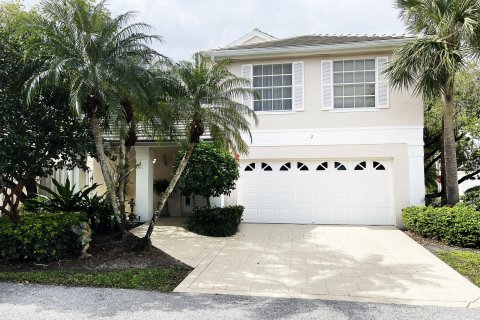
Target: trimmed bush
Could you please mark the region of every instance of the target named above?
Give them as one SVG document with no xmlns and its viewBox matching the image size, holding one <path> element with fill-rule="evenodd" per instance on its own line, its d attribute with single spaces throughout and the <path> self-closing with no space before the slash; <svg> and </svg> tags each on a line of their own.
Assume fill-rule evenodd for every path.
<svg viewBox="0 0 480 320">
<path fill-rule="evenodd" d="M 468 205 L 475 206 L 477 211 L 480 211 L 480 186 L 476 186 L 466 190 L 465 194 L 462 198 L 463 202 Z"/>
<path fill-rule="evenodd" d="M 420 235 L 443 241 L 448 244 L 466 247 L 480 247 L 480 212 L 475 210 L 475 207 L 460 204 L 453 207 L 441 207 L 421 206 L 417 207 L 413 206 L 404 209 L 402 215 L 403 220 L 406 228 L 411 231 Z"/>
<path fill-rule="evenodd" d="M 78 254 L 82 250 L 82 246 L 79 240 L 79 236 L 73 232 L 72 226 L 77 226 L 82 222 L 88 221 L 84 213 L 24 213 L 21 216 L 21 221 L 16 225 L 6 217 L 0 217 L 0 258 L 8 260 L 27 260 L 42 261 L 57 260 L 73 254 Z"/>
<path fill-rule="evenodd" d="M 235 206 L 229 206 L 221 208 L 216 207 L 212 208 L 206 207 L 197 207 L 192 217 L 186 222 L 185 226 L 187 230 L 203 235 L 215 237 L 225 237 L 234 235 L 237 231 L 243 215 L 244 207 L 239 205 Z"/>
</svg>

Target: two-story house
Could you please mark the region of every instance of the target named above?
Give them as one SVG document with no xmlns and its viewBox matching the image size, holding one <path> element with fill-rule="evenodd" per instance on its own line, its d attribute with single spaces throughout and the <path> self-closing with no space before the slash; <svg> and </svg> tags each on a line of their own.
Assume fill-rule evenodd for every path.
<svg viewBox="0 0 480 320">
<path fill-rule="evenodd" d="M 258 127 L 253 127 L 249 154 L 240 159 L 241 176 L 233 193 L 219 202 L 245 205 L 244 222 L 389 225 L 401 225 L 401 209 L 407 206 L 420 204 L 424 198 L 423 147 L 423 101 L 408 91 L 395 91 L 389 88 L 387 80 L 383 73 L 395 47 L 412 39 L 400 36 L 358 36 L 312 35 L 277 39 L 256 29 L 227 47 L 207 51 L 213 60 L 228 58 L 232 60 L 231 72 L 251 80 L 258 97 L 244 97 L 243 102 L 257 112 L 260 122 Z M 157 200 L 153 194 L 152 182 L 156 177 L 169 177 L 177 146 L 158 146 L 143 140 L 136 148 L 135 163 L 141 163 L 132 177 L 128 198 L 135 198 L 137 213 L 144 222 L 151 217 Z M 199 199 L 175 195 L 169 202 L 170 213 L 175 216 L 188 215 Z M 95 181 L 102 178 L 97 165 L 92 165 Z"/>
</svg>

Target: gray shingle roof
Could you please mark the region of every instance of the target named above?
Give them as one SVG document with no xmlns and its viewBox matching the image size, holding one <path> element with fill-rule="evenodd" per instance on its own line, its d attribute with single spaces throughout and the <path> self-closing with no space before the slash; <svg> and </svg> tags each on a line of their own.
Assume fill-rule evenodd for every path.
<svg viewBox="0 0 480 320">
<path fill-rule="evenodd" d="M 407 39 L 410 38 L 402 35 L 325 35 L 307 35 L 303 36 L 300 36 L 256 43 L 220 48 L 211 51 L 228 50 L 255 49 L 266 48 L 299 47 L 324 45 L 343 44 L 363 42 L 386 40 Z"/>
</svg>

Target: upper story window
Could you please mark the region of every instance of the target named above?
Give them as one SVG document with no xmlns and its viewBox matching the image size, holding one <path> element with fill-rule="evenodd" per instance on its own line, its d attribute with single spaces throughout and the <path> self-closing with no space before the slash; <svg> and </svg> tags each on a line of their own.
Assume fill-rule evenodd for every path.
<svg viewBox="0 0 480 320">
<path fill-rule="evenodd" d="M 253 103 L 255 111 L 279 111 L 292 110 L 292 63 L 287 64 L 275 64 L 253 65 L 253 86 L 257 92 L 259 97 L 255 98 Z"/>
<path fill-rule="evenodd" d="M 375 59 L 362 59 L 360 60 L 355 60 L 333 61 L 333 84 L 334 108 L 375 108 L 375 82 L 376 78 L 375 67 Z"/>
</svg>

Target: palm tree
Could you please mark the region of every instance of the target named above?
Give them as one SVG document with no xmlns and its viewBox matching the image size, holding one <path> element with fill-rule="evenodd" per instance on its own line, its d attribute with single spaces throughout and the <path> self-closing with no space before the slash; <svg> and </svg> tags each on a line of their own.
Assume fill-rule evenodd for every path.
<svg viewBox="0 0 480 320">
<path fill-rule="evenodd" d="M 244 154 L 248 153 L 248 145 L 243 139 L 242 134 L 246 134 L 251 138 L 249 117 L 257 125 L 259 120 L 252 109 L 238 101 L 245 95 L 254 95 L 250 81 L 244 78 L 238 77 L 229 71 L 230 61 L 226 59 L 213 63 L 209 56 L 197 54 L 193 57 L 194 62 L 184 61 L 180 62 L 173 66 L 171 74 L 174 81 L 170 85 L 173 96 L 161 102 L 161 110 L 165 116 L 166 110 L 170 110 L 172 115 L 165 117 L 151 118 L 152 121 L 161 121 L 157 123 L 152 123 L 153 127 L 166 127 L 162 119 L 175 118 L 175 127 L 168 128 L 171 134 L 176 128 L 180 128 L 186 150 L 183 157 L 166 190 L 160 198 L 157 212 L 161 212 L 168 198 L 175 187 L 187 164 L 192 153 L 204 134 L 208 134 L 216 144 L 227 150 Z M 149 241 L 158 215 L 154 214 L 145 237 Z"/>
<path fill-rule="evenodd" d="M 114 174 L 108 165 L 108 161 L 104 148 L 103 136 L 107 127 L 112 132 L 119 132 L 120 145 L 124 145 L 131 119 L 129 109 L 135 101 L 144 100 L 145 92 L 141 82 L 149 77 L 146 67 L 159 54 L 149 47 L 150 43 L 155 40 L 161 40 L 159 36 L 145 34 L 151 28 L 143 23 L 130 23 L 136 13 L 128 12 L 112 18 L 105 6 L 105 0 L 93 5 L 92 1 L 80 0 L 46 0 L 41 3 L 40 14 L 29 17 L 23 23 L 28 30 L 34 30 L 34 35 L 28 45 L 26 55 L 41 55 L 44 61 L 41 71 L 33 75 L 25 85 L 27 102 L 44 87 L 54 83 L 61 83 L 68 87 L 70 94 L 70 105 L 77 114 L 87 117 L 92 127 L 98 158 L 111 203 L 118 221 L 123 225 L 125 218 L 118 194 L 115 190 Z M 119 155 L 120 167 L 124 166 L 125 156 Z"/>
<path fill-rule="evenodd" d="M 404 44 L 395 50 L 393 60 L 387 68 L 386 73 L 392 86 L 399 89 L 413 87 L 416 94 L 422 94 L 425 98 L 438 99 L 443 98 L 443 140 L 446 188 L 445 192 L 447 204 L 453 205 L 459 201 L 456 149 L 454 126 L 454 103 L 453 98 L 455 78 L 456 74 L 466 66 L 472 57 L 477 57 L 480 52 L 480 1 L 474 0 L 397 0 L 396 5 L 400 10 L 400 16 L 406 24 L 409 32 L 418 35 L 415 41 Z"/>
</svg>

